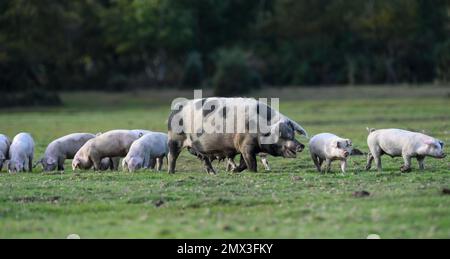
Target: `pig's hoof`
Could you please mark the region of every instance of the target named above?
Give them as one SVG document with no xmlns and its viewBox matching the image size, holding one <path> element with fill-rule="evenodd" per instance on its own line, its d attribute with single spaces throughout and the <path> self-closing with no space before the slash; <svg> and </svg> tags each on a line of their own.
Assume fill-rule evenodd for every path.
<svg viewBox="0 0 450 259">
<path fill-rule="evenodd" d="M 240 170 L 239 168 L 236 168 L 231 171 L 233 173 L 240 173 L 244 170 Z"/>
<path fill-rule="evenodd" d="M 365 169 L 367 171 L 369 171 L 371 168 L 371 166 L 366 166 Z"/>
<path fill-rule="evenodd" d="M 216 175 L 216 172 L 213 170 L 208 169 L 207 171 L 206 169 L 207 174 L 212 175 Z"/>
<path fill-rule="evenodd" d="M 400 169 L 402 173 L 407 173 L 411 172 L 411 168 L 410 167 L 402 166 Z"/>
</svg>

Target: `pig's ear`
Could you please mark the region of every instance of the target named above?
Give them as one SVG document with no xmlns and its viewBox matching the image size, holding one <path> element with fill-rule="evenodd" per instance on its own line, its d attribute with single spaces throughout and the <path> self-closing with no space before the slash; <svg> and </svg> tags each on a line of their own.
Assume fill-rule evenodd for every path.
<svg viewBox="0 0 450 259">
<path fill-rule="evenodd" d="M 441 147 L 441 149 L 443 149 L 445 144 L 443 143 L 445 142 L 438 140 L 440 141 L 438 141 Z"/>
<path fill-rule="evenodd" d="M 282 131 L 281 133 L 282 127 L 281 129 L 280 124 L 279 122 L 270 126 L 270 132 L 267 132 L 264 134 L 261 135 L 266 138 L 271 137 L 278 137 L 282 135 Z"/>
<path fill-rule="evenodd" d="M 424 140 L 424 144 L 429 145 L 435 145 L 435 143 L 434 139 L 428 138 Z"/>
<path fill-rule="evenodd" d="M 56 164 L 57 161 L 53 158 L 47 158 L 46 163 L 50 165 L 55 164 Z"/>
<path fill-rule="evenodd" d="M 305 129 L 297 123 L 289 119 L 288 118 L 288 123 L 294 130 L 295 131 L 299 133 L 300 135 L 304 135 L 307 139 L 308 137 L 308 135 Z"/>
<path fill-rule="evenodd" d="M 333 143 L 333 146 L 336 148 L 341 148 L 341 143 L 337 140 L 336 139 Z"/>
<path fill-rule="evenodd" d="M 99 132 L 94 135 L 97 137 L 103 134 L 102 132 Z"/>
<path fill-rule="evenodd" d="M 369 134 L 377 130 L 374 128 L 372 128 L 366 127 L 366 131 L 367 130 Z"/>
</svg>

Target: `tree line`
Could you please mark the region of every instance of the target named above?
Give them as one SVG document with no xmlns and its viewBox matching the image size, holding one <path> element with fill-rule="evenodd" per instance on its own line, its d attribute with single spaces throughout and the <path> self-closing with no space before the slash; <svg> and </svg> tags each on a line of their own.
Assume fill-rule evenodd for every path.
<svg viewBox="0 0 450 259">
<path fill-rule="evenodd" d="M 450 2 L 446 0 L 201 0 L 89 0 L 64 1 L 44 0 L 2 0 L 0 4 L 0 85 L 2 92 L 49 91 L 84 89 L 125 90 L 134 88 L 165 87 L 216 87 L 218 95 L 232 95 L 259 86 L 364 84 L 446 82 L 450 81 Z"/>
</svg>

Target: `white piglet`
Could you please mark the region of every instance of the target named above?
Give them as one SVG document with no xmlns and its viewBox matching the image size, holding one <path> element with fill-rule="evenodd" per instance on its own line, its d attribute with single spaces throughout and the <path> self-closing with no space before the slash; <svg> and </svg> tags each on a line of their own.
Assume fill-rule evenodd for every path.
<svg viewBox="0 0 450 259">
<path fill-rule="evenodd" d="M 75 155 L 79 150 L 87 141 L 96 137 L 96 135 L 88 133 L 74 133 L 69 135 L 59 138 L 51 142 L 47 147 L 43 157 L 38 161 L 36 162 L 35 166 L 40 163 L 43 167 L 44 171 L 52 171 L 56 170 L 64 171 L 64 163 L 66 159 L 73 159 Z"/>
<path fill-rule="evenodd" d="M 424 134 L 400 129 L 382 129 L 378 130 L 372 129 L 368 129 L 369 133 L 367 140 L 368 146 L 370 150 L 366 167 L 366 170 L 370 170 L 373 161 L 375 161 L 378 171 L 382 171 L 381 156 L 385 154 L 394 157 L 403 157 L 404 165 L 400 168 L 402 172 L 411 172 L 411 159 L 416 158 L 419 164 L 419 169 L 424 170 L 424 159 L 428 156 L 440 159 L 447 157 L 444 151 L 444 142 L 435 138 L 428 136 Z"/>
<path fill-rule="evenodd" d="M 31 135 L 27 133 L 20 133 L 15 136 L 10 147 L 9 152 L 9 157 L 10 159 L 8 163 L 8 170 L 10 173 L 23 172 L 27 171 L 32 172 L 32 162 L 34 155 L 34 145 L 35 147 L 34 141 Z"/>
<path fill-rule="evenodd" d="M 0 171 L 2 170 L 4 163 L 8 158 L 9 154 L 9 150 L 11 142 L 10 141 L 8 137 L 2 134 L 0 134 Z"/>
<path fill-rule="evenodd" d="M 123 170 L 127 170 L 133 172 L 142 168 L 155 168 L 155 164 L 158 171 L 161 170 L 164 157 L 166 157 L 168 153 L 168 138 L 167 134 L 154 132 L 153 133 L 149 133 L 143 136 L 137 140 L 131 145 L 130 150 L 127 155 L 122 162 Z"/>
<path fill-rule="evenodd" d="M 361 154 L 361 150 L 353 149 L 351 140 L 342 138 L 330 133 L 322 133 L 312 137 L 309 143 L 309 148 L 312 159 L 318 171 L 322 173 L 322 165 L 325 160 L 325 164 L 326 162 L 325 172 L 329 172 L 331 169 L 331 165 L 332 161 L 339 160 L 341 163 L 341 169 L 344 174 L 347 166 L 347 160 L 350 155 L 357 154 Z"/>
<path fill-rule="evenodd" d="M 78 169 L 87 170 L 93 167 L 96 172 L 102 168 L 102 160 L 105 158 L 118 158 L 126 156 L 133 142 L 142 137 L 145 133 L 138 130 L 112 130 L 87 141 L 75 155 L 72 164 L 72 169 L 74 170 Z"/>
</svg>

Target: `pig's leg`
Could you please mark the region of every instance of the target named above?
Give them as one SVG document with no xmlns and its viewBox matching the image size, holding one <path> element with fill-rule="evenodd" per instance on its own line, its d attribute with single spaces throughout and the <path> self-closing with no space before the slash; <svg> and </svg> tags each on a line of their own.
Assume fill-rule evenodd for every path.
<svg viewBox="0 0 450 259">
<path fill-rule="evenodd" d="M 378 172 L 381 172 L 382 170 L 381 155 L 382 157 L 383 152 L 379 146 L 376 146 L 372 148 L 369 147 L 371 155 L 373 156 L 372 160 L 376 160 L 375 161 L 377 168 Z M 367 169 L 367 166 L 366 167 Z"/>
<path fill-rule="evenodd" d="M 94 171 L 98 171 L 101 170 L 101 159 L 97 157 L 89 157 L 89 158 L 92 162 L 94 170 Z"/>
<path fill-rule="evenodd" d="M 227 158 L 227 164 L 226 171 L 228 172 L 232 171 L 237 168 L 237 166 L 234 161 L 233 158 L 229 157 L 231 158 Z"/>
<path fill-rule="evenodd" d="M 143 164 L 143 168 L 145 169 L 149 169 L 150 168 L 149 166 L 150 160 L 150 156 L 144 156 Z"/>
<path fill-rule="evenodd" d="M 270 171 L 271 169 L 267 159 L 267 157 L 268 156 L 264 155 L 259 156 L 261 157 L 261 162 L 262 162 L 264 166 L 266 171 Z"/>
<path fill-rule="evenodd" d="M 380 173 L 382 170 L 382 168 L 381 155 L 376 155 L 378 156 L 374 156 L 375 161 L 377 168 L 377 169 Z"/>
<path fill-rule="evenodd" d="M 247 165 L 244 159 L 243 158 L 242 154 L 240 157 L 240 162 L 239 166 L 234 169 L 233 172 L 241 172 L 245 170 L 246 168 L 247 170 Z"/>
<path fill-rule="evenodd" d="M 125 172 L 129 171 L 127 161 L 126 159 L 123 159 L 122 164 L 122 170 Z"/>
<path fill-rule="evenodd" d="M 311 157 L 319 173 L 321 172 L 321 162 L 320 164 L 319 159 L 317 155 L 313 154 L 311 154 Z"/>
<path fill-rule="evenodd" d="M 173 140 L 169 140 L 168 145 L 169 149 L 168 160 L 168 173 L 172 174 L 175 173 L 176 163 L 176 161 L 181 151 L 182 144 L 178 141 Z"/>
<path fill-rule="evenodd" d="M 370 148 L 370 155 L 368 158 L 368 163 L 366 167 L 367 170 L 369 170 L 372 161 L 375 160 L 375 161 L 377 168 L 377 169 L 380 173 L 382 170 L 381 156 L 383 153 L 383 152 L 380 147 L 376 146 L 378 147 L 372 148 Z M 369 163 L 370 161 L 370 165 Z M 369 169 L 367 169 L 368 167 Z"/>
<path fill-rule="evenodd" d="M 26 158 L 24 162 L 23 163 L 22 172 L 26 172 L 29 171 L 29 166 L 28 168 L 29 162 L 29 158 Z"/>
<path fill-rule="evenodd" d="M 58 165 L 57 167 L 58 171 L 64 171 L 64 158 L 59 158 L 58 161 Z"/>
<path fill-rule="evenodd" d="M 424 162 L 425 158 L 425 156 L 418 156 L 417 159 L 419 165 L 419 169 L 421 170 L 425 170 Z"/>
<path fill-rule="evenodd" d="M 3 167 L 4 161 L 0 161 L 0 173 L 2 171 Z"/>
<path fill-rule="evenodd" d="M 156 160 L 156 167 L 157 171 L 161 171 L 163 162 L 163 157 L 158 157 Z"/>
<path fill-rule="evenodd" d="M 216 173 L 211 163 L 211 160 L 209 158 L 205 157 L 203 160 L 205 169 L 206 170 L 208 174 L 216 174 Z"/>
<path fill-rule="evenodd" d="M 403 154 L 402 156 L 404 160 L 404 165 L 400 168 L 401 170 L 401 172 L 411 172 L 411 156 L 408 154 Z"/>
<path fill-rule="evenodd" d="M 374 159 L 374 158 L 371 152 L 369 152 L 367 156 L 367 160 L 366 169 L 365 167 L 366 171 L 369 171 L 371 169 L 372 163 Z"/>
<path fill-rule="evenodd" d="M 319 157 L 318 159 L 319 163 L 319 167 L 322 167 L 322 165 L 324 161 L 325 160 Z"/>
<path fill-rule="evenodd" d="M 114 171 L 118 171 L 119 169 L 120 161 L 120 157 L 113 157 L 115 158 L 111 158 L 111 162 L 112 166 L 111 170 Z"/>
<path fill-rule="evenodd" d="M 325 161 L 326 162 L 325 169 L 325 173 L 329 173 L 331 170 L 331 166 L 332 160 L 327 158 Z"/>
<path fill-rule="evenodd" d="M 153 170 L 155 169 L 155 166 L 157 161 L 155 157 L 150 157 L 149 164 L 149 168 Z"/>
<path fill-rule="evenodd" d="M 32 167 L 33 169 L 32 164 L 33 166 L 32 161 L 32 157 L 29 157 L 28 160 L 28 172 L 32 172 Z"/>
<path fill-rule="evenodd" d="M 342 173 L 345 173 L 346 171 L 347 164 L 347 160 L 343 159 L 345 160 L 341 160 L 341 169 Z"/>
<path fill-rule="evenodd" d="M 247 165 L 248 170 L 251 172 L 257 172 L 257 167 L 256 154 L 251 152 L 246 152 L 242 154 L 245 162 Z"/>
</svg>

